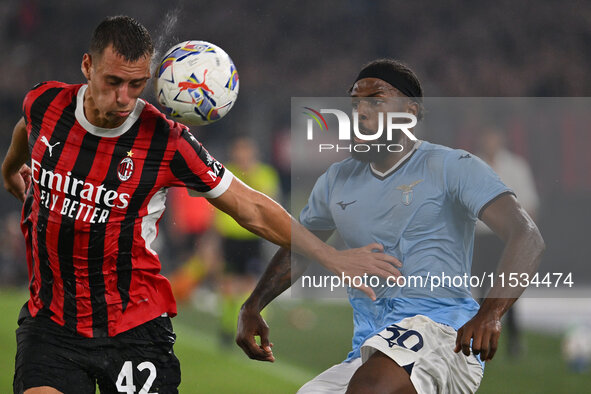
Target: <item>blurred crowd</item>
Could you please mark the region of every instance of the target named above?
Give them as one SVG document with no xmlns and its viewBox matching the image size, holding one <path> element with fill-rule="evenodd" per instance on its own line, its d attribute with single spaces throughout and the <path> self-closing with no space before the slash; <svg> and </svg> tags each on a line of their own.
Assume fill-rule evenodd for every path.
<svg viewBox="0 0 591 394">
<path fill-rule="evenodd" d="M 232 145 L 243 143 L 241 150 L 252 149 L 254 166 L 265 166 L 265 175 L 251 176 L 251 183 L 264 176 L 271 194 L 288 204 L 290 193 L 290 97 L 321 97 L 344 96 L 361 64 L 378 57 L 398 57 L 412 66 L 422 80 L 427 97 L 473 96 L 478 97 L 507 96 L 591 96 L 591 52 L 584 49 L 591 39 L 591 3 L 580 1 L 524 1 L 466 2 L 327 0 L 323 1 L 271 2 L 262 0 L 206 2 L 173 1 L 57 0 L 3 0 L 0 4 L 0 108 L 0 158 L 7 149 L 13 125 L 19 118 L 22 99 L 30 87 L 43 80 L 59 80 L 72 83 L 83 82 L 79 66 L 93 27 L 107 15 L 128 14 L 143 22 L 151 31 L 160 54 L 176 42 L 192 39 L 212 41 L 226 50 L 234 60 L 240 75 L 239 100 L 228 116 L 218 124 L 192 130 L 218 160 L 238 166 L 241 159 L 232 153 Z M 538 220 L 549 246 L 544 260 L 547 265 L 557 260 L 584 265 L 591 250 L 585 234 L 590 215 L 586 210 L 591 193 L 591 161 L 587 152 L 591 139 L 585 119 L 577 119 L 578 124 L 562 124 L 550 133 L 513 124 L 506 134 L 507 144 L 515 153 L 530 162 L 540 197 Z M 205 201 L 187 208 L 188 195 L 182 190 L 170 193 L 169 210 L 161 228 L 160 245 L 164 268 L 178 282 L 177 293 L 182 300 L 189 288 L 211 277 L 221 284 L 224 268 L 216 262 L 232 259 L 223 253 L 229 249 L 228 237 L 244 241 L 221 223 Z M 18 226 L 18 204 L 8 193 L 0 192 L 0 284 L 26 284 L 25 256 Z M 444 135 L 430 134 L 434 141 L 477 151 L 477 138 L 467 129 L 450 130 Z M 261 269 L 253 262 L 241 275 L 256 275 Z M 247 178 L 249 169 L 237 170 L 239 176 Z M 567 227 L 572 236 L 565 237 L 562 229 Z M 149 88 L 145 98 L 153 101 Z"/>
</svg>

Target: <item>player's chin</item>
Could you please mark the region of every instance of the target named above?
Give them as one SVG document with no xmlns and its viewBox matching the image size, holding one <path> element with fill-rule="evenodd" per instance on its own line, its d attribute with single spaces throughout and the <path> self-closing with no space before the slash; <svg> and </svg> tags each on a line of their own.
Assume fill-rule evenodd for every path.
<svg viewBox="0 0 591 394">
<path fill-rule="evenodd" d="M 373 161 L 375 161 L 371 159 L 375 156 L 374 155 L 369 153 L 370 152 L 357 152 L 355 151 L 351 152 L 351 157 L 355 160 L 366 163 L 369 163 Z"/>
</svg>

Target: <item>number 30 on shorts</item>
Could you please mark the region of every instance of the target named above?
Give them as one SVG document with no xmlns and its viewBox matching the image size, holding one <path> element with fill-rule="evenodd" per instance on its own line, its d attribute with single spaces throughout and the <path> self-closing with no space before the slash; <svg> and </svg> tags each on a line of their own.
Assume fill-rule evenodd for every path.
<svg viewBox="0 0 591 394">
<path fill-rule="evenodd" d="M 119 393 L 134 394 L 154 394 L 149 392 L 152 385 L 157 376 L 156 369 L 153 363 L 148 361 L 143 362 L 137 365 L 137 370 L 141 371 L 145 370 L 149 370 L 149 375 L 139 392 L 136 392 L 136 387 L 133 380 L 133 366 L 132 361 L 125 361 L 117 378 L 116 387 Z"/>
<path fill-rule="evenodd" d="M 399 326 L 395 324 L 393 324 L 385 329 L 392 334 L 390 337 L 385 337 L 379 333 L 378 335 L 388 342 L 389 347 L 391 348 L 396 345 L 409 350 L 416 352 L 420 350 L 423 347 L 424 343 L 422 335 L 418 332 L 414 330 L 410 330 Z M 409 342 L 414 344 L 412 347 L 408 348 Z M 408 341 L 412 336 L 413 340 Z"/>
</svg>

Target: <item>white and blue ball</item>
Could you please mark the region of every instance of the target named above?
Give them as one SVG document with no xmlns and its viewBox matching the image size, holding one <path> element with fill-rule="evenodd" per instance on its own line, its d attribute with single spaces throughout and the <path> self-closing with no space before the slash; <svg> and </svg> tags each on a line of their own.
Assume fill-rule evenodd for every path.
<svg viewBox="0 0 591 394">
<path fill-rule="evenodd" d="M 158 101 L 164 112 L 179 122 L 191 125 L 205 125 L 213 123 L 225 116 L 230 110 L 236 101 L 239 89 L 239 77 L 235 66 L 228 54 L 218 46 L 205 41 L 185 41 L 170 48 L 157 67 L 155 78 L 155 93 Z"/>
</svg>

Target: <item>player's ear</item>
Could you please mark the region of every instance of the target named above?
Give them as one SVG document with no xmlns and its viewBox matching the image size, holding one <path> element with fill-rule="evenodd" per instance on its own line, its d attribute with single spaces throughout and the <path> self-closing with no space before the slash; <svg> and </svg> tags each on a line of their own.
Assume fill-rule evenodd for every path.
<svg viewBox="0 0 591 394">
<path fill-rule="evenodd" d="M 92 58 L 90 54 L 86 53 L 84 53 L 81 65 L 81 70 L 83 74 L 86 78 L 88 80 L 90 80 L 90 72 L 92 65 Z"/>
<path fill-rule="evenodd" d="M 407 105 L 407 112 L 408 112 L 416 116 L 418 116 L 419 112 L 419 105 L 417 102 L 408 100 Z"/>
</svg>

